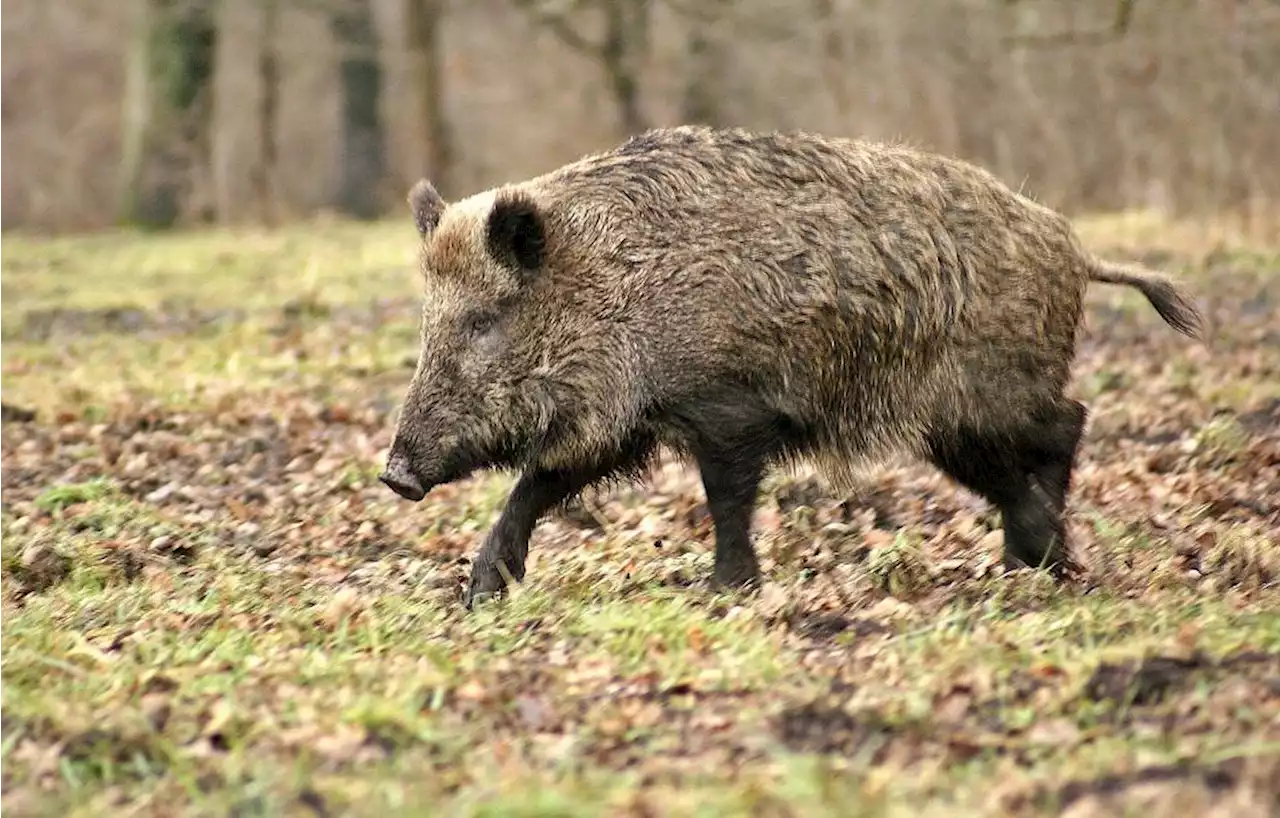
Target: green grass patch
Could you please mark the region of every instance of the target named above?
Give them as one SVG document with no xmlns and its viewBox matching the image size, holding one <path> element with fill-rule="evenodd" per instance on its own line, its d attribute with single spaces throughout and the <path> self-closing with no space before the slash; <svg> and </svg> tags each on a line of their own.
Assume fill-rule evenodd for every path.
<svg viewBox="0 0 1280 818">
<path fill-rule="evenodd" d="M 1257 348 L 1269 329 L 1276 254 L 1267 248 L 1178 255 L 1186 237 L 1169 233 L 1170 268 L 1213 288 L 1223 320 L 1210 353 L 1170 333 L 1141 301 L 1119 293 L 1080 358 L 1075 385 L 1092 410 L 1071 500 L 1073 536 L 1091 570 L 1082 581 L 1059 586 L 1039 571 L 1001 572 L 988 531 L 999 515 L 923 468 L 896 469 L 872 490 L 847 499 L 772 480 L 763 494 L 758 543 L 769 574 L 759 592 L 720 594 L 709 587 L 714 539 L 693 474 L 596 500 L 591 513 L 544 520 L 533 540 L 527 579 L 503 598 L 463 611 L 460 596 L 472 556 L 512 488 L 512 475 L 484 475 L 407 505 L 376 482 L 418 348 L 414 234 L 407 220 L 378 225 L 316 223 L 283 229 L 6 240 L 3 266 L 4 497 L 0 522 L 3 808 L 15 815 L 371 815 L 954 816 L 1148 813 L 1267 805 L 1280 775 L 1273 688 L 1280 666 L 1280 557 L 1267 461 L 1278 440 L 1268 423 L 1276 384 Z M 1161 234 L 1144 221 L 1125 224 L 1153 248 Z M 1116 237 L 1104 220 L 1087 227 L 1103 243 Z"/>
</svg>

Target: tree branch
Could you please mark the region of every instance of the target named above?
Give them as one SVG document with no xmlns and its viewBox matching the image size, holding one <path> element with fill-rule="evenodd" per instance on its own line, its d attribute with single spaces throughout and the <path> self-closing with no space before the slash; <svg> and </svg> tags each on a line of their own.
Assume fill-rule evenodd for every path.
<svg viewBox="0 0 1280 818">
<path fill-rule="evenodd" d="M 1053 45 L 1102 44 L 1122 39 L 1131 27 L 1136 0 L 1116 0 L 1116 10 L 1110 27 L 1086 31 L 1064 31 L 1047 34 L 1011 35 L 1002 38 L 1002 42 L 1011 45 Z M 1008 5 L 1014 5 L 1018 0 L 1007 0 Z"/>
<path fill-rule="evenodd" d="M 734 4 L 733 0 L 660 0 L 661 4 L 680 17 L 695 24 L 708 25 L 726 24 L 731 27 L 737 37 L 752 36 L 774 41 L 781 40 L 793 35 L 793 31 L 779 28 L 778 24 L 758 19 L 758 15 L 749 15 Z"/>
<path fill-rule="evenodd" d="M 592 42 L 575 29 L 569 22 L 569 16 L 585 4 L 580 0 L 568 4 L 568 8 L 558 11 L 548 8 L 548 4 L 541 3 L 536 0 L 512 0 L 513 4 L 529 15 L 534 22 L 549 29 L 567 46 L 576 51 L 593 56 L 599 56 L 602 46 Z"/>
<path fill-rule="evenodd" d="M 663 0 L 664 4 L 678 15 L 704 24 L 716 22 L 720 16 L 720 9 L 709 10 L 705 2 L 678 2 L 678 0 Z"/>
</svg>

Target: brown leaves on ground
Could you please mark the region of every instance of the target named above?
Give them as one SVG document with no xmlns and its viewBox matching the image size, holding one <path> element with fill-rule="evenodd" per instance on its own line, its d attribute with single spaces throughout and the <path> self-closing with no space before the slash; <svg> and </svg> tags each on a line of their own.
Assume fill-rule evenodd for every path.
<svg viewBox="0 0 1280 818">
<path fill-rule="evenodd" d="M 5 725 L 4 805 L 23 814 L 55 801 L 99 811 L 131 806 L 140 814 L 180 813 L 196 792 L 235 813 L 377 814 L 390 803 L 480 804 L 516 813 L 544 789 L 567 811 L 609 804 L 644 814 L 692 814 L 700 797 L 744 813 L 839 814 L 856 802 L 870 815 L 943 807 L 941 814 L 1112 814 L 1121 809 L 1189 809 L 1196 814 L 1262 815 L 1279 795 L 1280 687 L 1280 353 L 1277 279 L 1254 274 L 1270 260 L 1214 260 L 1204 290 L 1213 344 L 1202 348 L 1167 330 L 1141 302 L 1099 289 L 1081 347 L 1076 382 L 1092 413 L 1070 501 L 1070 531 L 1086 575 L 1062 587 L 1036 571 L 1002 572 L 999 518 L 984 502 L 924 466 L 891 469 L 850 497 L 836 497 L 805 476 L 773 479 L 757 510 L 757 543 L 767 580 L 758 593 L 713 595 L 707 586 L 713 532 L 695 473 L 667 463 L 643 486 L 596 493 L 539 526 L 526 581 L 508 600 L 465 614 L 459 602 L 470 556 L 500 505 L 508 478 L 484 478 L 437 489 L 419 506 L 402 503 L 376 482 L 407 373 L 396 368 L 358 375 L 333 348 L 400 316 L 302 301 L 274 309 L 261 335 L 234 339 L 333 365 L 326 385 L 245 376 L 205 395 L 171 391 L 103 401 L 92 379 L 73 384 L 90 397 L 47 408 L 23 389 L 45 377 L 38 348 L 6 349 L 3 454 Z M 106 312 L 30 316 L 27 345 L 70 334 L 125 346 L 133 335 L 210 333 L 205 344 L 225 344 L 229 325 L 201 318 Z M 797 754 L 822 760 L 810 773 L 789 766 Z"/>
</svg>

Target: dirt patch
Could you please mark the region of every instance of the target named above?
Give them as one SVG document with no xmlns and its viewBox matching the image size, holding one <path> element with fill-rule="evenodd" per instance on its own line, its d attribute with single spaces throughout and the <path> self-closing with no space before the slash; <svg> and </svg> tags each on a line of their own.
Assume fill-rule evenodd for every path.
<svg viewBox="0 0 1280 818">
<path fill-rule="evenodd" d="M 1280 654 L 1270 654 L 1257 651 L 1246 651 L 1225 657 L 1217 661 L 1200 653 L 1187 657 L 1157 656 L 1137 661 L 1100 664 L 1084 685 L 1082 696 L 1096 702 L 1108 701 L 1122 705 L 1148 706 L 1161 703 L 1173 694 L 1184 690 L 1201 680 L 1225 673 L 1240 676 L 1253 676 L 1252 672 L 1280 676 Z"/>
<path fill-rule="evenodd" d="M 313 324 L 322 323 L 374 329 L 395 322 L 413 321 L 420 308 L 420 302 L 412 298 L 394 298 L 372 299 L 366 302 L 354 304 L 332 303 L 313 297 L 300 297 L 290 300 L 271 312 L 269 333 L 276 335 L 284 335 Z"/>
<path fill-rule="evenodd" d="M 826 640 L 843 633 L 851 633 L 856 637 L 861 638 L 893 632 L 890 627 L 881 622 L 864 618 L 848 618 L 838 614 L 820 613 L 806 613 L 794 616 L 788 622 L 789 628 L 799 636 L 816 640 Z"/>
<path fill-rule="evenodd" d="M 1034 813 L 1013 803 L 1007 804 L 1014 814 L 1058 814 L 1075 816 L 1148 815 L 1227 815 L 1233 818 L 1268 818 L 1277 814 L 1280 798 L 1280 758 L 1273 757 L 1233 758 L 1214 763 L 1186 760 L 1169 764 L 1146 766 L 1128 773 L 1107 775 L 1092 779 L 1072 779 L 1061 785 L 1038 788 L 1022 807 L 1035 807 Z"/>
<path fill-rule="evenodd" d="M 773 492 L 774 501 L 779 511 L 785 514 L 804 506 L 813 507 L 822 502 L 830 499 L 830 492 L 818 481 L 811 478 L 788 481 Z"/>
<path fill-rule="evenodd" d="M 36 421 L 37 413 L 33 410 L 8 404 L 0 404 L 0 422 L 9 423 L 26 423 Z"/>
<path fill-rule="evenodd" d="M 139 761 L 151 771 L 160 772 L 170 763 L 170 754 L 162 741 L 142 724 L 109 724 L 99 725 L 61 720 L 53 715 L 32 719 L 18 718 L 6 721 L 4 728 L 7 735 L 11 731 L 19 732 L 45 744 L 59 747 L 61 756 L 71 763 L 91 762 L 100 763 L 107 761 L 116 765 L 116 769 L 123 777 L 138 774 Z"/>
<path fill-rule="evenodd" d="M 910 512 L 903 509 L 903 497 L 897 495 L 890 489 L 882 487 L 871 487 L 862 489 L 844 500 L 841 507 L 846 520 L 855 519 L 860 511 L 869 511 L 871 515 L 871 525 L 879 530 L 895 531 L 901 528 L 910 519 Z"/>
<path fill-rule="evenodd" d="M 147 311 L 136 307 L 115 307 L 87 310 L 68 308 L 57 308 L 34 310 L 26 313 L 20 326 L 19 338 L 32 341 L 44 341 L 57 336 L 67 335 L 120 334 L 136 334 L 154 325 L 155 320 Z"/>
<path fill-rule="evenodd" d="M 328 818 L 332 813 L 326 801 L 323 796 L 313 789 L 307 787 L 298 795 L 298 804 L 310 810 L 311 814 L 317 816 L 317 818 Z"/>
<path fill-rule="evenodd" d="M 189 333 L 211 326 L 243 320 L 244 310 L 211 310 L 177 302 L 167 302 L 155 310 L 129 305 L 91 309 L 69 308 L 60 307 L 30 310 L 25 313 L 13 338 L 30 342 L 41 342 L 62 338 L 89 337 L 99 335 L 140 335 L 146 333 Z"/>
<path fill-rule="evenodd" d="M 1083 695 L 1091 701 L 1109 701 L 1119 704 L 1149 705 L 1160 702 L 1172 691 L 1188 683 L 1189 677 L 1198 670 L 1202 670 L 1212 666 L 1206 659 L 1199 657 L 1187 659 L 1168 657 L 1153 657 L 1138 662 L 1104 663 L 1097 668 L 1085 685 Z"/>
<path fill-rule="evenodd" d="M 1280 398 L 1275 398 L 1256 409 L 1240 414 L 1236 419 L 1245 430 L 1253 435 L 1261 437 L 1280 435 Z"/>
<path fill-rule="evenodd" d="M 1063 808 L 1089 795 L 1110 796 L 1119 794 L 1130 788 L 1144 784 L 1174 782 L 1184 782 L 1200 784 L 1212 792 L 1222 792 L 1233 788 L 1240 781 L 1242 764 L 1238 758 L 1215 765 L 1207 766 L 1187 763 L 1144 768 L 1130 775 L 1112 775 L 1085 781 L 1070 781 L 1058 791 L 1058 802 Z"/>
<path fill-rule="evenodd" d="M 901 733 L 901 729 L 885 721 L 882 715 L 873 711 L 851 714 L 843 709 L 816 702 L 785 709 L 777 718 L 774 729 L 777 737 L 788 749 L 798 752 L 851 756 L 869 752 L 876 761 L 882 757 L 889 741 Z"/>
</svg>

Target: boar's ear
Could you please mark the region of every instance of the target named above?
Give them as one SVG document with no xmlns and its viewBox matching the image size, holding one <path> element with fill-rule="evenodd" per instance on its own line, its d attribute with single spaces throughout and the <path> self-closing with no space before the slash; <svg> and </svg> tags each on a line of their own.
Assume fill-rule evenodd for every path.
<svg viewBox="0 0 1280 818">
<path fill-rule="evenodd" d="M 541 266 L 544 259 L 546 239 L 543 215 L 531 196 L 526 192 L 518 190 L 509 190 L 498 193 L 488 217 L 486 228 L 486 244 L 488 251 L 494 259 L 521 274 L 531 273 Z"/>
<path fill-rule="evenodd" d="M 412 213 L 415 225 L 420 235 L 425 238 L 435 229 L 445 208 L 445 202 L 429 180 L 421 179 L 411 189 L 407 197 Z"/>
</svg>

